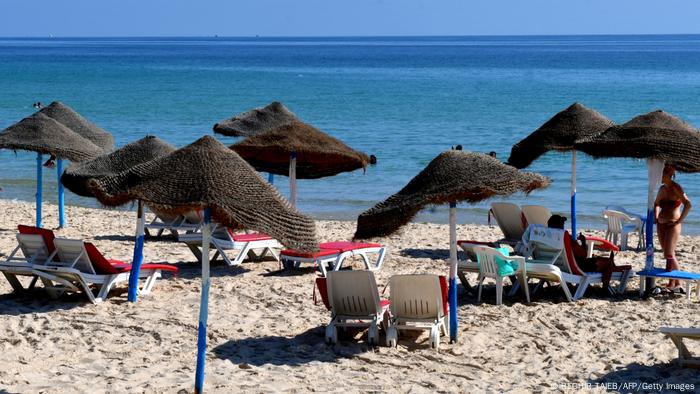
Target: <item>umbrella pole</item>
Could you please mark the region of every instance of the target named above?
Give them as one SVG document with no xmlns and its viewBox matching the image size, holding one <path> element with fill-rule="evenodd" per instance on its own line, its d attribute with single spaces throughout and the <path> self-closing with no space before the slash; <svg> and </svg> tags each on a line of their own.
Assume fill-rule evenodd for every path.
<svg viewBox="0 0 700 394">
<path fill-rule="evenodd" d="M 268 181 L 270 184 L 274 184 L 274 174 L 272 173 L 268 173 Z"/>
<path fill-rule="evenodd" d="M 209 261 L 209 250 L 211 239 L 211 230 L 210 226 L 211 216 L 211 208 L 204 209 L 204 215 L 202 231 L 202 289 L 198 330 L 196 371 L 195 382 L 195 393 L 199 394 L 203 392 L 204 376 L 204 367 L 206 355 L 206 330 L 208 314 L 208 303 L 210 282 Z"/>
<path fill-rule="evenodd" d="M 648 175 L 648 190 L 647 213 L 647 218 L 645 223 L 646 239 L 646 253 L 645 270 L 649 270 L 654 268 L 654 254 L 653 242 L 654 220 L 655 187 L 660 178 L 664 163 L 661 161 L 654 159 L 647 159 Z M 655 282 L 654 278 L 647 277 L 645 285 L 648 292 L 655 287 Z"/>
<path fill-rule="evenodd" d="M 576 152 L 574 149 L 572 152 L 572 158 L 571 181 L 571 235 L 572 239 L 576 239 L 577 235 L 576 209 L 576 163 L 577 157 Z"/>
<path fill-rule="evenodd" d="M 450 261 L 449 284 L 449 292 L 448 296 L 449 302 L 449 315 L 450 337 L 450 342 L 454 344 L 457 340 L 457 331 L 458 327 L 457 316 L 457 291 L 456 284 L 457 262 L 457 248 L 456 219 L 456 202 L 450 203 L 449 215 L 450 237 Z"/>
<path fill-rule="evenodd" d="M 64 194 L 64 187 L 61 181 L 61 177 L 63 170 L 63 163 L 61 158 L 58 158 L 56 162 L 57 175 L 58 189 L 58 208 L 59 224 L 59 228 L 63 228 L 65 225 Z"/>
<path fill-rule="evenodd" d="M 145 233 L 144 229 L 145 225 L 145 218 L 143 206 L 143 201 L 138 200 L 136 237 L 132 265 L 129 277 L 128 301 L 136 303 L 137 299 L 139 282 L 139 276 L 141 267 L 143 260 L 143 253 Z"/>
<path fill-rule="evenodd" d="M 42 195 L 43 181 L 42 162 L 43 162 L 41 153 L 37 153 L 37 179 L 36 202 L 36 227 L 42 227 Z"/>
<path fill-rule="evenodd" d="M 297 156 L 296 152 L 292 152 L 290 155 L 289 176 L 290 180 L 290 202 L 293 207 L 296 207 L 297 197 L 297 191 L 296 170 L 296 166 Z"/>
</svg>

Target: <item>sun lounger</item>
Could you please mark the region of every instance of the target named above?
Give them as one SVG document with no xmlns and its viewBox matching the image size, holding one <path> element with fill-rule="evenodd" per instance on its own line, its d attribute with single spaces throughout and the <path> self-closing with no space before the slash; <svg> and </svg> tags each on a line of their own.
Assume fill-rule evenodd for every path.
<svg viewBox="0 0 700 394">
<path fill-rule="evenodd" d="M 492 213 L 499 227 L 504 235 L 503 241 L 512 246 L 517 244 L 521 239 L 525 230 L 525 226 L 523 222 L 523 217 L 521 209 L 514 203 L 496 202 L 492 204 L 490 212 Z"/>
<path fill-rule="evenodd" d="M 603 283 L 603 274 L 598 272 L 584 272 L 576 263 L 571 246 L 572 241 L 567 231 L 535 225 L 530 225 L 523 239 L 527 259 L 526 278 L 537 278 L 541 280 L 559 282 L 563 291 L 569 301 L 581 299 L 590 284 Z M 624 292 L 631 273 L 630 267 L 617 267 L 622 269 L 617 272 L 613 272 L 611 279 L 621 282 L 617 290 L 618 293 Z M 566 283 L 578 285 L 576 292 L 572 298 Z"/>
<path fill-rule="evenodd" d="M 310 263 L 319 268 L 323 276 L 326 276 L 328 271 L 336 271 L 340 270 L 345 259 L 354 256 L 360 256 L 367 270 L 373 271 L 380 269 L 383 263 L 386 250 L 384 246 L 374 243 L 368 243 L 339 241 L 335 242 L 320 243 L 319 247 L 319 251 L 311 253 L 289 249 L 283 250 L 280 254 L 280 259 L 285 268 L 297 268 L 303 263 Z M 369 254 L 377 254 L 376 259 L 370 261 Z"/>
<path fill-rule="evenodd" d="M 184 215 L 172 215 L 162 212 L 157 212 L 152 209 L 156 217 L 149 223 L 144 226 L 144 231 L 147 236 L 161 237 L 166 230 L 171 232 L 176 238 L 179 238 L 180 232 L 189 233 L 198 231 L 201 226 L 201 220 L 197 212 L 191 211 Z M 151 231 L 155 231 L 155 235 L 151 235 Z"/>
<path fill-rule="evenodd" d="M 374 345 L 379 344 L 379 325 L 387 322 L 385 317 L 390 302 L 381 300 L 379 294 L 374 275 L 372 271 L 341 271 L 339 272 L 329 272 L 327 278 L 327 293 L 332 315 L 331 320 L 326 328 L 325 341 L 329 344 L 337 343 L 338 327 L 369 327 L 368 336 L 368 343 Z"/>
<path fill-rule="evenodd" d="M 388 346 L 396 346 L 398 338 L 398 330 L 429 330 L 430 347 L 437 349 L 440 343 L 440 333 L 447 335 L 448 307 L 447 293 L 448 289 L 446 278 L 443 276 L 424 274 L 412 275 L 393 275 L 390 280 L 391 322 L 387 329 L 386 339 Z"/>
<path fill-rule="evenodd" d="M 220 256 L 226 264 L 230 266 L 240 265 L 246 258 L 255 259 L 260 259 L 269 253 L 276 261 L 280 260 L 276 250 L 283 247 L 279 242 L 266 234 L 256 233 L 244 233 L 238 234 L 227 227 L 215 224 L 212 230 L 211 245 L 215 248 L 215 253 L 210 261 L 215 261 Z M 202 235 L 200 231 L 193 233 L 183 234 L 178 238 L 187 245 L 200 262 L 201 260 L 201 251 Z M 236 251 L 235 255 L 229 256 L 228 251 Z"/>
<path fill-rule="evenodd" d="M 106 259 L 93 244 L 75 240 L 56 238 L 54 242 L 55 250 L 45 265 L 34 268 L 33 272 L 45 281 L 45 285 L 49 290 L 58 292 L 69 291 L 76 292 L 83 291 L 94 304 L 106 299 L 110 291 L 114 286 L 128 281 L 131 265 L 120 261 Z M 141 280 L 145 279 L 144 284 L 140 290 L 140 294 L 147 294 L 154 286 L 156 279 L 160 277 L 162 271 L 177 272 L 177 267 L 165 264 L 142 264 L 139 276 Z M 99 290 L 96 296 L 91 288 L 94 284 Z M 57 261 L 52 260 L 54 256 L 58 257 Z"/>
<path fill-rule="evenodd" d="M 678 362 L 681 367 L 685 366 L 689 366 L 697 368 L 700 368 L 700 356 L 693 356 L 683 342 L 684 339 L 700 340 L 700 328 L 688 328 L 666 327 L 662 327 L 658 330 L 670 338 L 678 349 Z"/>
<path fill-rule="evenodd" d="M 17 237 L 18 245 L 0 265 L 0 270 L 4 275 L 12 287 L 14 291 L 21 291 L 25 288 L 16 276 L 29 276 L 33 278 L 28 288 L 29 289 L 34 287 L 38 278 L 34 275 L 33 270 L 35 265 L 43 265 L 54 250 L 54 246 L 53 241 L 55 237 L 53 231 L 46 229 L 30 226 L 19 225 Z"/>
<path fill-rule="evenodd" d="M 696 287 L 695 292 L 697 298 L 700 299 L 700 273 L 696 273 L 678 270 L 670 271 L 660 268 L 655 268 L 653 269 L 640 271 L 635 274 L 640 278 L 640 296 L 644 294 L 646 290 L 646 278 L 648 277 L 660 279 L 673 279 L 685 282 L 685 290 L 687 299 L 690 300 L 692 292 L 691 291 L 691 285 L 695 284 Z"/>
</svg>

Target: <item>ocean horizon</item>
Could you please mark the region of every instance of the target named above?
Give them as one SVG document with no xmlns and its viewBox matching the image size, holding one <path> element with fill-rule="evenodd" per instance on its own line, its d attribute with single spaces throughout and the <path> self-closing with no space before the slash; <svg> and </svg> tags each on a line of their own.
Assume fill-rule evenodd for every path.
<svg viewBox="0 0 700 394">
<path fill-rule="evenodd" d="M 113 134 L 118 147 L 151 133 L 179 147 L 212 132 L 212 124 L 248 109 L 279 100 L 303 120 L 340 139 L 352 147 L 378 157 L 378 164 L 363 171 L 299 182 L 299 209 L 317 218 L 349 220 L 400 189 L 436 155 L 460 143 L 468 151 L 495 152 L 500 160 L 508 159 L 510 147 L 573 102 L 580 102 L 621 123 L 636 115 L 661 108 L 696 126 L 700 125 L 697 109 L 700 99 L 694 94 L 700 85 L 700 35 L 668 35 L 470 36 L 216 37 L 62 37 L 0 38 L 0 125 L 2 129 L 33 113 L 32 103 L 60 100 Z M 579 227 L 604 228 L 601 212 L 609 203 L 642 214 L 646 207 L 647 175 L 645 161 L 625 159 L 594 160 L 579 152 L 577 178 Z M 499 201 L 543 205 L 568 217 L 571 155 L 551 152 L 527 168 L 553 179 L 550 188 L 524 196 L 492 199 L 480 204 L 458 204 L 458 222 L 486 224 L 489 203 Z M 1 150 L 0 198 L 33 201 L 35 189 L 35 153 Z M 691 199 L 700 194 L 700 178 L 692 174 L 679 174 L 677 179 Z M 436 206 L 419 213 L 418 221 L 447 222 L 447 207 Z M 55 202 L 56 172 L 46 169 L 44 200 Z M 683 233 L 700 234 L 700 217 L 693 209 Z M 98 207 L 97 201 L 65 193 L 67 204 Z M 288 189 L 287 177 L 275 177 L 275 184 L 286 197 Z M 216 135 L 227 146 L 238 139 Z"/>
</svg>

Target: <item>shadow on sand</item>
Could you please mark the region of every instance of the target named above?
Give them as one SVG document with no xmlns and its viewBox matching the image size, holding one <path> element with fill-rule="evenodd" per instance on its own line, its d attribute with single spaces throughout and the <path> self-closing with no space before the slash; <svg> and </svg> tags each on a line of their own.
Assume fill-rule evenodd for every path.
<svg viewBox="0 0 700 394">
<path fill-rule="evenodd" d="M 682 368 L 673 363 L 646 365 L 636 363 L 630 364 L 619 369 L 608 373 L 596 379 L 590 379 L 589 383 L 593 385 L 598 385 L 610 391 L 626 393 L 633 392 L 698 392 L 700 389 L 700 380 L 697 369 L 687 368 Z"/>
<path fill-rule="evenodd" d="M 314 361 L 329 362 L 345 358 L 349 358 L 361 353 L 369 352 L 373 348 L 362 342 L 349 342 L 344 340 L 333 346 L 324 344 L 325 326 L 313 328 L 293 337 L 269 336 L 229 341 L 213 349 L 213 352 L 218 358 L 228 360 L 235 364 L 244 364 L 256 366 L 261 366 L 266 364 L 296 366 L 307 364 Z"/>
<path fill-rule="evenodd" d="M 25 314 L 44 313 L 61 310 L 66 310 L 85 305 L 90 303 L 86 295 L 79 293 L 65 294 L 57 299 L 52 299 L 40 286 L 32 290 L 26 290 L 18 293 L 0 294 L 0 315 L 11 315 L 15 316 Z"/>
</svg>

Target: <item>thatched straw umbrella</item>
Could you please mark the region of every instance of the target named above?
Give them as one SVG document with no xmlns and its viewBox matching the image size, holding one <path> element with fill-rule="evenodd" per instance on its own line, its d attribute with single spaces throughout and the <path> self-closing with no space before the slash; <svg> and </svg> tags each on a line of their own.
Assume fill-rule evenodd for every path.
<svg viewBox="0 0 700 394">
<path fill-rule="evenodd" d="M 91 122 L 86 119 L 66 105 L 58 101 L 54 101 L 48 106 L 42 108 L 39 112 L 52 118 L 95 144 L 106 152 L 108 152 L 114 149 L 114 138 L 110 133 Z"/>
<path fill-rule="evenodd" d="M 577 233 L 576 224 L 576 152 L 573 148 L 575 144 L 600 134 L 613 125 L 613 122 L 595 110 L 590 109 L 579 103 L 575 103 L 557 114 L 532 133 L 512 147 L 511 154 L 507 163 L 521 169 L 527 167 L 535 160 L 545 153 L 552 150 L 562 152 L 571 151 L 572 157 L 571 182 L 571 236 L 575 238 Z"/>
<path fill-rule="evenodd" d="M 90 189 L 101 203 L 112 206 L 123 204 L 134 199 L 142 200 L 162 210 L 177 214 L 196 209 L 204 209 L 204 223 L 202 231 L 202 292 L 199 322 L 198 348 L 195 390 L 201 393 L 203 386 L 209 287 L 209 247 L 211 236 L 210 222 L 211 218 L 227 227 L 243 227 L 267 233 L 288 247 L 304 250 L 317 250 L 314 221 L 290 207 L 287 201 L 239 156 L 212 137 L 206 136 L 166 156 L 137 165 L 119 174 L 90 181 Z"/>
<path fill-rule="evenodd" d="M 213 127 L 214 132 L 228 136 L 250 136 L 274 129 L 282 125 L 300 120 L 280 102 L 275 101 L 264 107 L 255 108 L 216 123 Z"/>
<path fill-rule="evenodd" d="M 43 161 L 42 154 L 47 154 L 57 157 L 57 173 L 59 178 L 63 159 L 79 162 L 91 159 L 102 154 L 103 150 L 87 139 L 81 136 L 56 120 L 40 112 L 38 112 L 5 129 L 0 135 L 0 148 L 16 150 L 24 150 L 37 152 L 37 182 L 36 205 L 36 226 L 41 228 L 42 192 L 43 172 L 42 165 Z M 63 192 L 63 187 L 59 181 L 59 227 L 64 227 Z"/>
<path fill-rule="evenodd" d="M 692 126 L 680 119 L 663 111 L 658 110 L 646 114 L 640 115 L 621 125 L 612 127 L 603 133 L 587 141 L 575 144 L 575 149 L 580 150 L 596 158 L 619 157 L 627 157 L 647 160 L 649 178 L 646 229 L 646 269 L 653 269 L 653 210 L 656 188 L 660 182 L 664 163 L 673 164 L 681 172 L 700 172 L 700 132 Z M 649 283 L 650 289 L 654 283 Z"/>
<path fill-rule="evenodd" d="M 550 182 L 548 178 L 538 174 L 522 172 L 487 155 L 462 151 L 453 150 L 442 153 L 435 158 L 401 190 L 360 215 L 358 221 L 355 238 L 366 238 L 389 235 L 408 222 L 426 205 L 450 203 L 449 220 L 450 226 L 450 336 L 452 341 L 456 341 L 457 333 L 456 294 L 457 247 L 456 242 L 456 202 L 463 201 L 474 203 L 497 195 L 504 196 L 519 192 L 527 193 L 548 186 Z"/>
<path fill-rule="evenodd" d="M 85 197 L 94 197 L 88 186 L 88 181 L 93 178 L 100 178 L 117 174 L 137 165 L 161 156 L 165 156 L 176 150 L 174 146 L 154 136 L 147 136 L 139 140 L 126 145 L 121 148 L 88 161 L 72 165 L 61 175 L 61 183 L 70 190 L 76 194 Z"/>
<path fill-rule="evenodd" d="M 256 170 L 281 175 L 288 175 L 290 179 L 290 200 L 292 205 L 296 205 L 296 179 L 316 179 L 362 168 L 365 169 L 370 159 L 366 154 L 352 149 L 341 141 L 305 123 L 299 121 L 295 121 L 266 132 L 249 137 L 231 146 L 231 148 L 252 165 Z"/>
<path fill-rule="evenodd" d="M 153 136 L 147 136 L 110 153 L 86 162 L 74 164 L 63 173 L 60 182 L 65 185 L 68 189 L 81 196 L 88 197 L 94 197 L 88 186 L 90 179 L 100 179 L 118 174 L 137 165 L 174 152 L 177 148 Z M 143 210 L 143 203 L 139 199 L 137 213 L 136 240 L 134 250 L 133 265 L 140 267 L 143 259 L 143 253 L 145 218 Z M 132 272 L 129 279 L 130 283 L 128 297 L 128 301 L 137 302 L 138 275 Z"/>
</svg>

